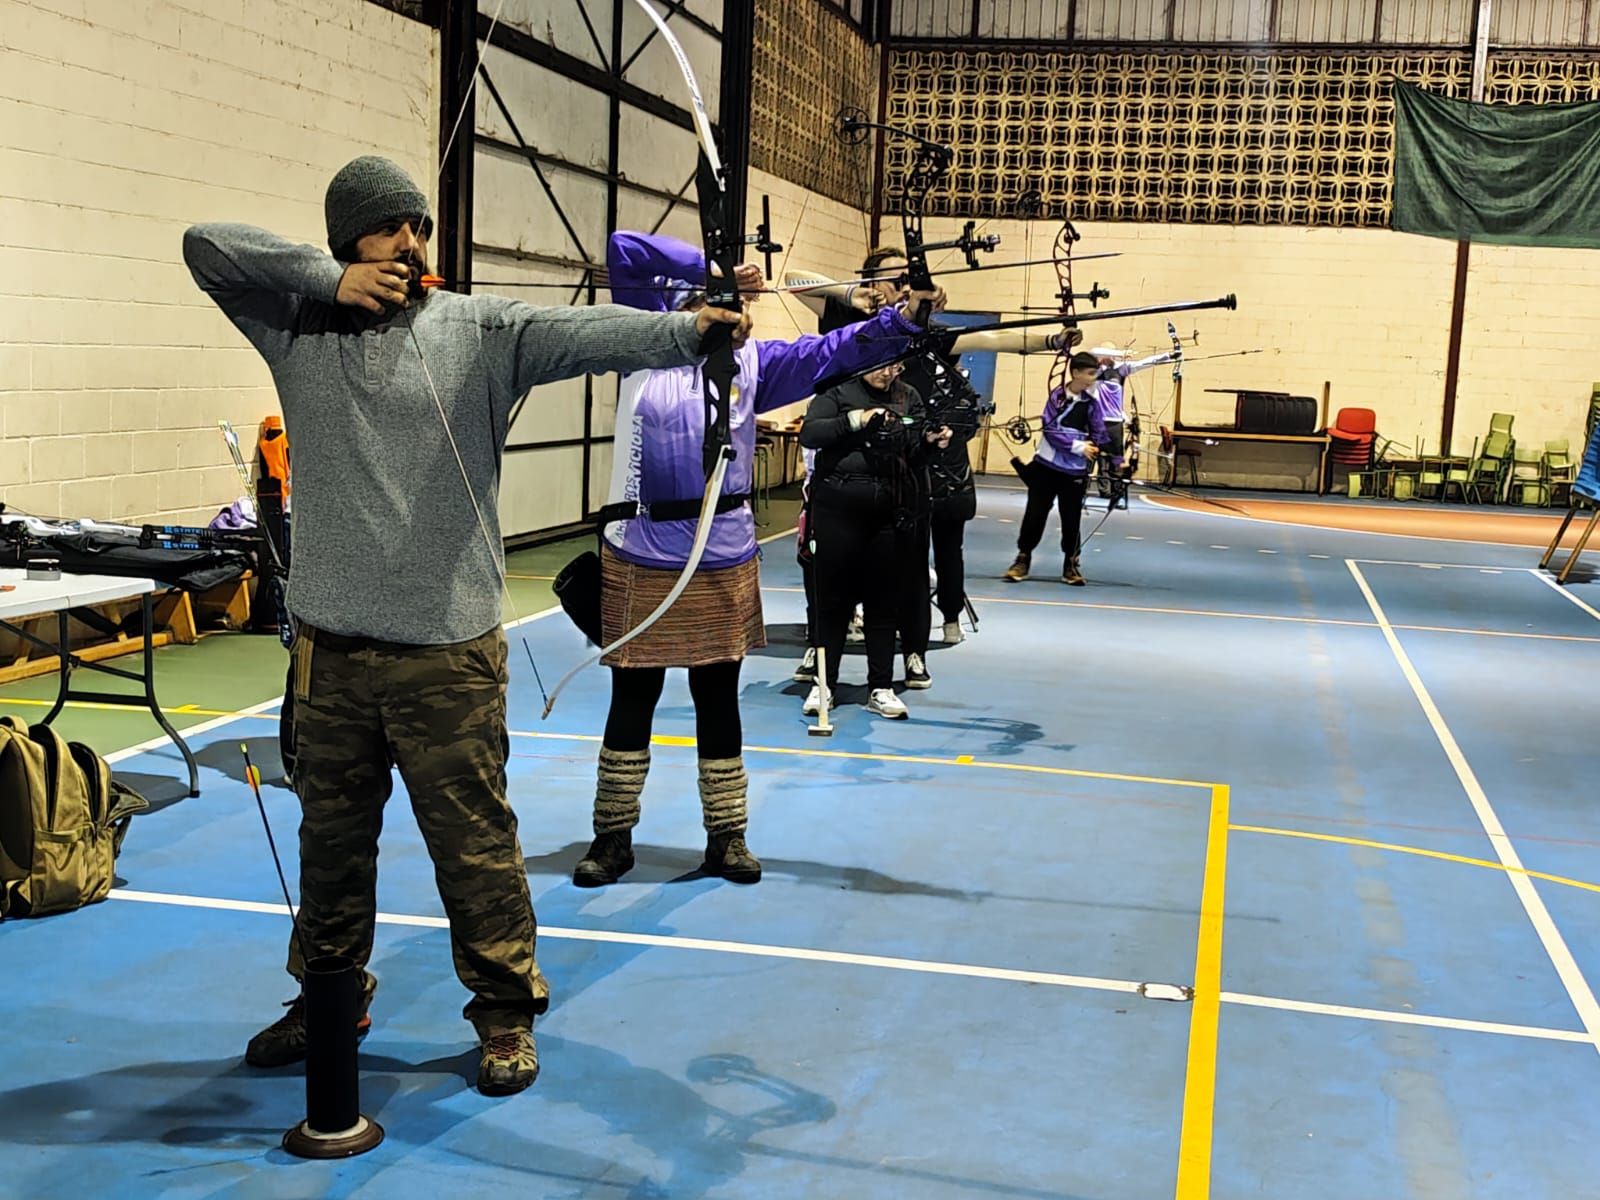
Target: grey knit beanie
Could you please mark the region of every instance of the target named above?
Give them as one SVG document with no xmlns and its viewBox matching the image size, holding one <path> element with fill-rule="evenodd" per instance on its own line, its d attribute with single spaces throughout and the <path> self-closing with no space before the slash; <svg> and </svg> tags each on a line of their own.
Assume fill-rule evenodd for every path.
<svg viewBox="0 0 1600 1200">
<path fill-rule="evenodd" d="M 423 217 L 423 235 L 432 227 L 426 198 L 403 169 L 388 159 L 376 156 L 361 156 L 344 166 L 331 180 L 325 196 L 325 215 L 330 249 L 336 256 L 386 220 L 397 217 Z"/>
</svg>

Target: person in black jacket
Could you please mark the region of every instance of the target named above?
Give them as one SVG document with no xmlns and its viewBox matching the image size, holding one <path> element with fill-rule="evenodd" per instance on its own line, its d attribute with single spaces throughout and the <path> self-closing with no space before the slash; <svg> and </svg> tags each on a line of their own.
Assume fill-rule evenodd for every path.
<svg viewBox="0 0 1600 1200">
<path fill-rule="evenodd" d="M 973 430 L 963 427 L 953 435 L 948 446 L 935 451 L 928 464 L 931 545 L 936 581 L 935 599 L 942 618 L 943 644 L 952 645 L 965 640 L 959 620 L 966 605 L 963 546 L 965 525 L 976 517 L 977 497 L 968 446 Z M 922 611 L 927 612 L 925 574 L 922 583 Z"/>
<path fill-rule="evenodd" d="M 863 605 L 868 665 L 869 711 L 899 720 L 909 712 L 891 688 L 897 615 L 903 595 L 903 546 L 925 495 L 920 477 L 932 452 L 950 445 L 950 429 L 928 426 L 919 395 L 898 380 L 902 368 L 896 363 L 818 394 L 811 402 L 799 436 L 803 446 L 817 451 L 811 487 L 811 515 L 819 636 L 826 653 L 827 678 L 814 686 L 804 708 L 808 715 L 819 711 L 825 685 L 830 708 L 850 617 L 858 601 Z"/>
</svg>

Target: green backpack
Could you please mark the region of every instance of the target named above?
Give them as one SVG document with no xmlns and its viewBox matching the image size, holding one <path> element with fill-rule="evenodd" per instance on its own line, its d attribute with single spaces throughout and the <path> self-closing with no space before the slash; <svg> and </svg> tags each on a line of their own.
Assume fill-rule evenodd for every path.
<svg viewBox="0 0 1600 1200">
<path fill-rule="evenodd" d="M 0 716 L 0 917 L 39 916 L 74 909 L 106 898 L 112 885 L 115 859 L 133 815 L 150 807 L 141 796 L 112 778 L 110 765 L 86 744 L 66 741 L 47 725 L 28 726 L 16 717 Z"/>
</svg>

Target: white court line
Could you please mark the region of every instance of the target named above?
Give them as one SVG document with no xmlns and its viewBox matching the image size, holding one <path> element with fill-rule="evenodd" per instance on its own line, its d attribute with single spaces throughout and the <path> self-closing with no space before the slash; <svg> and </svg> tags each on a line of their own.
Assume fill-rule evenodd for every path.
<svg viewBox="0 0 1600 1200">
<path fill-rule="evenodd" d="M 1526 913 L 1562 981 L 1594 1047 L 1600 1052 L 1600 1006 L 1533 884 L 1480 783 L 1420 677 L 1355 560 L 1345 561 L 1373 614 L 1397 662 L 1457 776 Z"/>
<path fill-rule="evenodd" d="M 1411 1025 L 1588 1044 L 1592 1040 L 1586 1033 L 1576 1030 L 1563 1030 L 1521 1025 L 1433 1016 L 1419 1013 L 1381 1010 L 1318 1003 L 1223 991 L 1221 1001 L 1243 1006 Z"/>
<path fill-rule="evenodd" d="M 281 697 L 274 697 L 233 714 L 208 720 L 178 731 L 186 742 L 192 735 L 205 733 L 248 716 L 258 715 L 281 704 Z M 131 758 L 150 750 L 173 744 L 164 732 L 157 736 L 105 756 L 105 762 L 112 764 Z"/>
<path fill-rule="evenodd" d="M 1346 561 L 1367 565 L 1393 565 L 1432 569 L 1451 569 L 1498 572 L 1509 572 L 1526 571 L 1532 569 L 1511 566 L 1484 564 L 1450 563 L 1428 562 L 1405 560 L 1390 560 L 1359 558 L 1353 558 Z"/>
<path fill-rule="evenodd" d="M 1049 972 L 1041 972 L 764 944 L 601 930 L 539 926 L 539 937 L 547 938 L 731 954 L 984 979 L 1137 995 L 1143 983 Z M 1242 1006 L 1559 1041 L 1589 1043 L 1591 1039 L 1580 1031 L 1556 1029 L 1325 1004 L 1224 991 L 1221 1001 Z M 108 897 L 114 900 L 283 917 L 285 910 L 276 904 L 113 888 Z M 379 924 L 448 930 L 447 918 L 381 913 L 376 918 Z"/>
<path fill-rule="evenodd" d="M 545 926 L 538 927 L 539 938 L 600 942 L 809 961 L 876 968 L 1136 994 L 1141 983 L 1064 974 L 809 949 L 796 947 L 673 936 Z M 111 890 L 109 898 L 136 902 L 285 916 L 287 910 L 272 904 L 120 889 Z M 375 917 L 380 924 L 439 929 L 449 929 L 447 918 L 380 913 Z"/>
<path fill-rule="evenodd" d="M 1557 582 L 1556 580 L 1537 568 L 1530 568 L 1529 572 L 1557 593 L 1596 619 L 1600 621 L 1600 612 Z"/>
</svg>

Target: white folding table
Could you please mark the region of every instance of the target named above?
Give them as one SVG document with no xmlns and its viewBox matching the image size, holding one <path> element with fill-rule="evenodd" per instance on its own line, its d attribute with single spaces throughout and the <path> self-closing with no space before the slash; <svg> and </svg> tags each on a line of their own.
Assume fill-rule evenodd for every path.
<svg viewBox="0 0 1600 1200">
<path fill-rule="evenodd" d="M 57 656 L 60 665 L 58 693 L 54 705 L 39 723 L 48 725 L 71 699 L 147 709 L 183 755 L 189 773 L 189 797 L 199 796 L 197 763 L 189 747 L 163 714 L 155 694 L 153 673 L 154 595 L 163 586 L 150 579 L 111 576 L 63 574 L 53 581 L 29 580 L 25 569 L 0 569 L 0 591 L 0 627 Z M 68 621 L 74 610 L 135 597 L 141 600 L 143 644 L 142 673 L 85 660 L 70 652 Z M 143 686 L 143 695 L 75 690 L 70 683 L 73 670 L 88 669 L 134 681 Z M 12 622 L 54 612 L 57 616 L 58 640 L 54 646 Z"/>
</svg>

